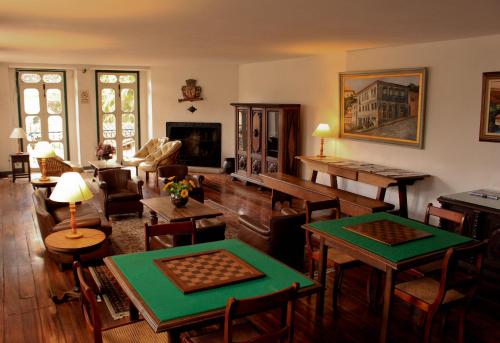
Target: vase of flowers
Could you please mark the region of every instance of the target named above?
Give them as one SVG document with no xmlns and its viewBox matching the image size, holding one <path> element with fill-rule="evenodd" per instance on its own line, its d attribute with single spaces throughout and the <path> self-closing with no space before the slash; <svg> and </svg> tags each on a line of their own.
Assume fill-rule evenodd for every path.
<svg viewBox="0 0 500 343">
<path fill-rule="evenodd" d="M 113 145 L 103 143 L 99 143 L 99 144 L 96 150 L 96 156 L 98 160 L 110 160 L 115 152 L 115 149 Z"/>
<path fill-rule="evenodd" d="M 186 205 L 188 201 L 189 197 L 189 192 L 193 189 L 194 185 L 193 181 L 189 180 L 189 181 L 185 179 L 180 181 L 175 181 L 175 176 L 173 176 L 168 178 L 168 182 L 166 184 L 163 188 L 170 196 L 172 203 L 177 207 L 182 207 Z"/>
</svg>

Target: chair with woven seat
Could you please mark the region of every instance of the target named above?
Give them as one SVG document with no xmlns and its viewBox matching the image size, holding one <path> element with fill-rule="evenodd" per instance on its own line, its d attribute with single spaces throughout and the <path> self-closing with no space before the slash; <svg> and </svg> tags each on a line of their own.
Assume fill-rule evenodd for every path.
<svg viewBox="0 0 500 343">
<path fill-rule="evenodd" d="M 458 234 L 463 235 L 464 228 L 465 214 L 463 213 L 437 207 L 433 206 L 433 203 L 428 203 L 426 213 L 424 219 L 424 224 L 430 225 L 430 218 L 433 217 L 439 219 L 439 226 L 451 229 Z M 410 270 L 409 272 L 416 275 L 423 276 L 426 274 L 432 273 L 440 270 L 442 261 L 434 261 Z"/>
<path fill-rule="evenodd" d="M 424 323 L 424 342 L 430 342 L 433 323 L 435 317 L 438 311 L 442 309 L 447 309 L 453 306 L 461 306 L 461 310 L 459 314 L 459 323 L 458 342 L 462 343 L 464 340 L 464 328 L 467 311 L 479 285 L 483 259 L 487 245 L 487 241 L 473 243 L 465 247 L 449 248 L 442 263 L 441 272 L 439 281 L 429 277 L 422 277 L 415 280 L 400 283 L 395 286 L 394 296 L 404 301 L 417 307 L 425 314 Z"/>
<path fill-rule="evenodd" d="M 341 252 L 333 248 L 329 248 L 329 259 L 333 264 L 332 266 L 334 270 L 333 275 L 333 284 L 332 288 L 333 294 L 333 306 L 334 312 L 337 308 L 342 282 L 343 274 L 344 270 L 353 267 L 360 265 L 360 261 L 347 254 Z M 306 224 L 313 222 L 313 212 L 320 211 L 331 210 L 333 215 L 333 219 L 339 219 L 340 215 L 340 202 L 337 198 L 330 200 L 312 202 L 310 201 L 305 201 L 306 220 Z M 313 277 L 316 270 L 315 266 L 315 262 L 319 262 L 320 258 L 319 249 L 317 248 L 319 244 L 317 240 L 310 231 L 306 231 L 306 255 L 308 258 L 308 266 L 309 275 Z"/>
<path fill-rule="evenodd" d="M 140 149 L 131 157 L 124 157 L 121 164 L 124 166 L 131 166 L 135 167 L 136 171 L 136 176 L 138 176 L 138 170 L 139 164 L 146 161 L 149 155 L 150 155 L 157 150 L 159 146 L 163 145 L 164 143 L 168 142 L 169 138 L 167 137 L 162 137 L 158 138 L 152 138 Z"/>
<path fill-rule="evenodd" d="M 190 240 L 188 244 L 196 244 L 197 240 L 197 230 L 194 221 L 188 221 L 184 222 L 180 222 L 161 224 L 157 224 L 151 225 L 147 223 L 144 224 L 145 228 L 145 251 L 160 249 L 163 249 L 167 247 L 175 247 L 181 245 L 186 245 L 185 241 L 180 242 L 179 238 L 184 236 L 190 236 Z"/>
<path fill-rule="evenodd" d="M 146 160 L 140 163 L 138 169 L 143 171 L 145 174 L 146 181 L 149 181 L 149 173 L 156 173 L 158 176 L 158 168 L 165 165 L 175 164 L 182 145 L 181 141 L 176 140 L 174 141 L 169 141 L 162 144 L 153 152 L 146 157 Z M 155 180 L 155 186 L 158 187 L 158 178 L 156 177 Z"/>
<path fill-rule="evenodd" d="M 69 161 L 64 160 L 58 156 L 52 157 L 45 158 L 45 175 L 51 177 L 60 177 L 63 173 L 68 172 L 74 172 L 83 173 L 84 169 L 79 165 L 73 163 Z M 41 158 L 37 158 L 38 164 L 41 165 Z"/>
<path fill-rule="evenodd" d="M 261 343 L 274 342 L 291 343 L 293 339 L 295 308 L 295 302 L 299 286 L 298 283 L 293 283 L 290 287 L 273 293 L 268 295 L 246 299 L 238 300 L 233 297 L 228 299 L 226 306 L 224 321 L 224 331 L 220 330 L 203 335 L 196 336 L 196 333 L 186 333 L 182 334 L 182 339 L 183 343 L 231 343 L 235 342 L 242 343 Z M 280 327 L 272 331 L 266 331 L 247 320 L 238 323 L 235 321 L 257 314 L 268 312 L 275 309 L 281 309 L 282 313 Z"/>
<path fill-rule="evenodd" d="M 98 311 L 95 293 L 89 285 L 83 271 L 82 267 L 78 262 L 74 262 L 73 268 L 76 269 L 81 291 L 81 306 L 87 329 L 95 343 L 130 343 L 141 342 L 162 343 L 167 342 L 167 335 L 163 333 L 158 334 L 153 331 L 146 321 L 142 320 L 106 328 L 102 328 L 102 322 L 101 317 Z"/>
</svg>

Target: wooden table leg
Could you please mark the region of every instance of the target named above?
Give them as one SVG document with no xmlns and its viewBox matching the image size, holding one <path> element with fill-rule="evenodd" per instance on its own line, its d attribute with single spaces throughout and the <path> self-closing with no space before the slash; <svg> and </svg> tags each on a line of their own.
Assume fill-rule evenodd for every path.
<svg viewBox="0 0 500 343">
<path fill-rule="evenodd" d="M 180 334 L 178 331 L 174 330 L 168 330 L 170 331 L 166 331 L 167 338 L 167 342 L 170 343 L 179 343 L 181 342 L 180 338 Z"/>
<path fill-rule="evenodd" d="M 407 190 L 406 185 L 407 184 L 402 183 L 398 184 L 399 205 L 399 215 L 402 217 L 407 218 L 408 216 L 407 192 Z"/>
<path fill-rule="evenodd" d="M 394 276 L 395 272 L 392 268 L 388 267 L 386 269 L 386 273 L 384 291 L 384 296 L 383 313 L 381 327 L 380 338 L 380 342 L 383 343 L 387 342 L 388 340 L 389 323 L 393 298 L 394 284 Z"/>
<path fill-rule="evenodd" d="M 154 225 L 158 224 L 158 217 L 156 212 L 151 210 L 150 212 L 151 218 L 151 224 Z"/>
<path fill-rule="evenodd" d="M 382 187 L 379 187 L 377 192 L 377 196 L 376 199 L 382 201 L 386 200 L 385 199 L 386 192 L 386 188 Z"/>
<path fill-rule="evenodd" d="M 129 302 L 129 314 L 130 320 L 138 320 L 139 318 L 139 313 L 135 305 L 130 301 Z"/>
<path fill-rule="evenodd" d="M 330 174 L 330 179 L 331 187 L 334 189 L 338 189 L 337 176 L 335 175 Z"/>
<path fill-rule="evenodd" d="M 324 289 L 317 293 L 316 304 L 316 310 L 317 314 L 322 314 L 324 309 L 324 301 L 326 286 L 326 276 L 327 260 L 328 248 L 325 243 L 325 240 L 322 236 L 320 239 L 320 249 L 319 251 L 320 257 L 318 269 L 318 280 Z"/>
<path fill-rule="evenodd" d="M 311 182 L 312 182 L 316 183 L 318 172 L 319 171 L 313 170 L 312 173 L 311 178 Z"/>
</svg>

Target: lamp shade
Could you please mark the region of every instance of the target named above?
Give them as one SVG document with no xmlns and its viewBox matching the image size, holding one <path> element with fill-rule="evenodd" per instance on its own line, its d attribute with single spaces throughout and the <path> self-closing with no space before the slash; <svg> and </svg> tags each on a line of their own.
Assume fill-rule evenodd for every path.
<svg viewBox="0 0 500 343">
<path fill-rule="evenodd" d="M 326 138 L 327 137 L 332 137 L 332 133 L 329 125 L 325 123 L 320 123 L 314 131 L 312 135 L 318 137 Z"/>
<path fill-rule="evenodd" d="M 59 180 L 50 196 L 50 200 L 58 202 L 65 202 L 72 203 L 89 200 L 93 197 L 92 193 L 85 182 L 80 174 L 76 172 L 67 172 L 62 174 Z"/>
<path fill-rule="evenodd" d="M 9 137 L 9 138 L 14 139 L 22 139 L 26 138 L 26 135 L 23 129 L 19 127 L 18 128 L 14 128 L 11 133 Z"/>
<path fill-rule="evenodd" d="M 45 141 L 41 141 L 37 143 L 36 142 L 35 148 L 33 153 L 34 157 L 39 158 L 45 158 L 53 157 L 57 156 L 52 146 L 49 142 Z"/>
</svg>

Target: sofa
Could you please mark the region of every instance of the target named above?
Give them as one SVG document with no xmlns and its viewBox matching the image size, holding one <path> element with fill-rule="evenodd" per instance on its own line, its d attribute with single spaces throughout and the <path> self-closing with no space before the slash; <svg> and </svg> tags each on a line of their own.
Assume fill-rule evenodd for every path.
<svg viewBox="0 0 500 343">
<path fill-rule="evenodd" d="M 239 217 L 240 228 L 238 232 L 237 238 L 292 267 L 297 270 L 302 271 L 304 266 L 305 231 L 300 227 L 305 224 L 306 218 L 305 213 L 298 214 L 273 216 L 270 220 L 268 225 L 261 224 L 256 222 L 250 217 L 243 215 Z"/>
<path fill-rule="evenodd" d="M 136 169 L 136 175 L 138 175 L 138 168 L 140 163 L 146 161 L 147 157 L 157 150 L 160 146 L 169 141 L 168 137 L 162 137 L 158 138 L 152 138 L 139 150 L 132 157 L 128 158 L 124 157 L 122 161 L 122 166 L 134 166 Z"/>
<path fill-rule="evenodd" d="M 67 203 L 54 202 L 46 197 L 46 192 L 42 190 L 38 189 L 32 195 L 39 231 L 43 241 L 47 236 L 53 232 L 70 229 L 70 219 L 69 207 Z M 76 223 L 77 227 L 98 229 L 104 232 L 108 238 L 98 250 L 81 256 L 82 261 L 91 261 L 101 259 L 112 254 L 111 245 L 109 237 L 112 232 L 111 226 L 107 221 L 89 202 L 77 204 L 76 219 Z M 48 251 L 46 253 L 59 265 L 61 270 L 63 264 L 72 264 L 72 256 Z"/>
</svg>

